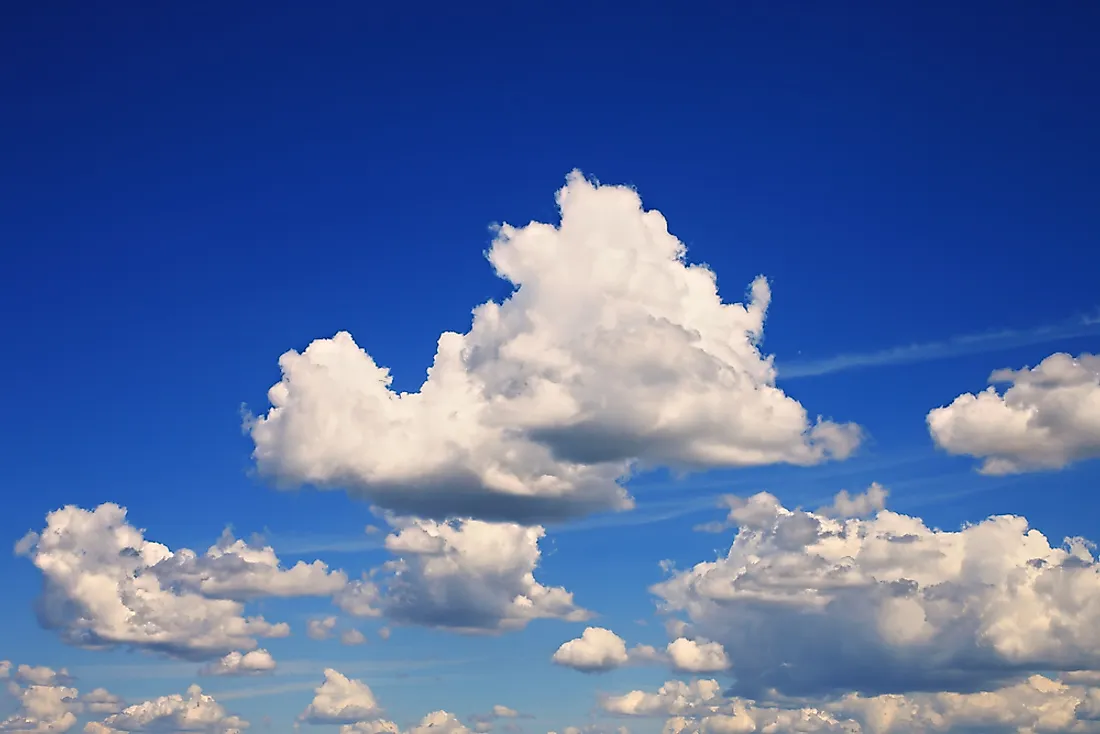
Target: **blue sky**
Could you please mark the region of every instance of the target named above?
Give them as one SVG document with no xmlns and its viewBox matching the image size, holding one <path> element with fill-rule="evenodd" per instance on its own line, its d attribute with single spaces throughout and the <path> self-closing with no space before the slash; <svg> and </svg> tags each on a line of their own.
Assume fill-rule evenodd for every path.
<svg viewBox="0 0 1100 734">
<path fill-rule="evenodd" d="M 242 430 L 242 408 L 265 417 L 282 354 L 346 330 L 377 363 L 390 369 L 395 391 L 418 391 L 442 333 L 471 330 L 471 308 L 512 295 L 512 284 L 493 273 L 494 224 L 559 221 L 554 196 L 575 168 L 606 185 L 636 189 L 645 210 L 659 210 L 694 264 L 707 264 L 725 303 L 747 303 L 746 289 L 760 274 L 772 289 L 760 350 L 775 357 L 775 385 L 813 418 L 822 417 L 863 428 L 859 448 L 795 465 L 785 461 L 699 461 L 699 435 L 685 435 L 621 458 L 657 467 L 625 481 L 636 506 L 610 513 L 584 506 L 588 488 L 542 515 L 506 516 L 500 491 L 478 484 L 460 514 L 544 524 L 538 583 L 571 592 L 590 620 L 535 619 L 521 629 L 472 636 L 411 621 L 410 604 L 354 619 L 328 596 L 254 599 L 247 613 L 289 623 L 290 636 L 259 640 L 279 664 L 273 674 L 245 677 L 198 676 L 203 660 L 178 660 L 139 644 L 87 650 L 38 622 L 43 574 L 25 555 L 0 555 L 0 660 L 68 670 L 81 693 L 103 686 L 130 705 L 184 691 L 196 681 L 255 731 L 289 732 L 329 667 L 365 683 L 403 731 L 430 711 L 452 711 L 463 722 L 500 704 L 524 714 L 514 721 L 528 733 L 588 726 L 660 731 L 661 716 L 614 716 L 599 694 L 655 689 L 665 681 L 713 677 L 738 696 L 734 667 L 700 676 L 669 669 L 668 660 L 588 674 L 551 662 L 551 655 L 590 625 L 612 630 L 628 642 L 662 648 L 672 640 L 649 587 L 667 578 L 657 564 L 668 558 L 681 570 L 728 553 L 738 523 L 717 535 L 692 529 L 723 518 L 725 496 L 770 491 L 788 508 L 825 506 L 841 490 L 890 489 L 887 508 L 951 531 L 994 515 L 1022 515 L 1056 546 L 1066 536 L 1097 537 L 1098 394 L 1039 380 L 1024 403 L 1057 425 L 1045 439 L 1054 462 L 994 476 L 976 470 L 989 455 L 1020 457 L 1039 439 L 1030 433 L 1001 452 L 996 424 L 967 424 L 937 445 L 925 421 L 929 411 L 985 388 L 991 371 L 1035 367 L 1048 355 L 1095 353 L 1100 342 L 1095 8 L 1072 4 L 427 5 L 418 12 L 329 4 L 72 4 L 11 10 L 1 32 L 4 162 L 0 174 L 5 507 L 0 532 L 13 545 L 64 505 L 126 507 L 130 523 L 170 548 L 202 553 L 230 526 L 240 539 L 260 532 L 286 566 L 320 559 L 351 579 L 403 554 L 385 550 L 387 516 L 434 516 L 414 466 L 383 487 L 358 469 L 361 448 L 307 456 L 310 471 L 327 473 L 330 492 L 304 481 L 308 437 L 330 430 L 369 450 L 378 425 L 342 411 L 350 398 L 304 392 L 303 432 L 268 437 Z M 369 641 L 356 647 L 306 636 L 307 620 L 335 616 Z M 643 417 L 602 416 L 617 428 L 574 440 L 601 448 L 625 433 L 648 430 Z M 634 368 L 593 367 L 586 389 L 604 396 Z M 1038 653 L 1015 672 L 1058 673 L 1090 666 Z M 702 614 L 687 639 L 710 640 L 726 629 Z M 598 212 L 613 189 L 575 182 Z M 562 306 L 598 290 L 577 271 L 577 293 L 558 292 Z M 565 251 L 553 255 L 559 292 L 572 282 Z M 752 401 L 702 384 L 724 410 Z M 431 438 L 410 434 L 409 449 L 431 463 Z M 583 248 L 621 230 L 600 219 Z M 17 694 L 0 699 L 0 714 L 18 710 Z M 272 450 L 266 466 L 251 455 L 261 445 Z M 779 452 L 809 451 L 802 437 Z"/>
</svg>

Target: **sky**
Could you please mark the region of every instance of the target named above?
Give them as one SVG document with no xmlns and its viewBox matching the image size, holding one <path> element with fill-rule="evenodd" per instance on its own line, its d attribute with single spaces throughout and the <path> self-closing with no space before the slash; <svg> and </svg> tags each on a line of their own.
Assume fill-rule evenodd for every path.
<svg viewBox="0 0 1100 734">
<path fill-rule="evenodd" d="M 0 626 L 0 731 L 409 734 L 730 734 L 737 732 L 1100 732 L 1100 526 L 1100 291 L 1097 7 L 1086 3 L 573 3 L 420 4 L 414 10 L 360 3 L 121 3 L 22 4 L 0 23 L 0 308 L 3 482 Z"/>
</svg>

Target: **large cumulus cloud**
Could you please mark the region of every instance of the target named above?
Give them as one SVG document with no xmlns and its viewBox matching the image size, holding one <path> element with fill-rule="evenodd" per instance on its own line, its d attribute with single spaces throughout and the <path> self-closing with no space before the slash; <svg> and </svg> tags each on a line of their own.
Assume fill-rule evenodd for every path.
<svg viewBox="0 0 1100 734">
<path fill-rule="evenodd" d="M 311 596 L 332 594 L 348 583 L 345 575 L 319 562 L 283 568 L 271 547 L 247 544 L 226 535 L 203 555 L 185 548 L 175 551 L 145 538 L 143 531 L 127 523 L 125 508 L 107 502 L 90 511 L 71 505 L 48 514 L 43 532 L 29 534 L 20 541 L 16 550 L 30 559 L 43 575 L 43 592 L 36 606 L 41 622 L 71 644 L 92 648 L 123 646 L 159 652 L 190 659 L 207 659 L 256 648 L 258 637 L 283 637 L 290 633 L 286 623 L 271 624 L 260 616 L 244 616 L 244 600 L 267 596 Z"/>
<path fill-rule="evenodd" d="M 1046 358 L 1033 369 L 1001 369 L 992 373 L 989 388 L 977 394 L 966 393 L 957 397 L 949 405 L 932 410 L 926 418 L 934 443 L 951 453 L 982 458 L 981 471 L 988 474 L 1009 474 L 1030 471 L 1060 469 L 1073 462 L 1100 456 L 1100 355 L 1082 354 L 1076 358 L 1064 353 L 1057 353 Z M 1003 393 L 998 393 L 995 384 L 1008 384 Z"/>
<path fill-rule="evenodd" d="M 643 208 L 636 192 L 625 187 L 596 185 L 575 172 L 558 193 L 561 224 L 502 225 L 487 255 L 497 274 L 516 287 L 509 299 L 477 306 L 469 333 L 442 333 L 428 378 L 416 393 L 392 391 L 390 375 L 345 332 L 312 342 L 303 352 L 289 351 L 279 359 L 283 378 L 269 390 L 270 410 L 248 422 L 258 469 L 283 484 L 340 487 L 398 512 L 438 518 L 454 515 L 533 523 L 592 511 L 629 508 L 631 501 L 620 482 L 634 466 L 733 467 L 783 462 L 806 465 L 848 456 L 860 440 L 857 426 L 810 418 L 803 406 L 776 387 L 773 362 L 758 349 L 771 290 L 762 276 L 753 281 L 746 304 L 722 302 L 712 270 L 685 262 L 685 246 L 671 234 L 661 213 Z"/>
<path fill-rule="evenodd" d="M 928 528 L 921 519 L 883 510 L 866 519 L 838 516 L 838 507 L 864 510 L 877 504 L 847 497 L 821 513 L 786 509 L 770 494 L 760 493 L 745 501 L 730 503 L 738 531 L 727 556 L 673 574 L 652 588 L 665 612 L 684 618 L 683 634 L 720 642 L 730 658 L 733 690 L 749 696 L 773 689 L 789 695 L 819 695 L 831 692 L 893 693 L 915 691 L 968 691 L 1006 681 L 1026 671 L 1100 670 L 1100 570 L 1087 541 L 1076 537 L 1055 545 L 1019 516 L 997 516 L 952 532 Z"/>
</svg>

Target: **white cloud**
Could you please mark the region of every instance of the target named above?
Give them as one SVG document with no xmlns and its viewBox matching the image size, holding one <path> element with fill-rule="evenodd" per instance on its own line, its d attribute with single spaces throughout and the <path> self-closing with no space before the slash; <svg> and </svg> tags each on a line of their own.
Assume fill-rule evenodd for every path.
<svg viewBox="0 0 1100 734">
<path fill-rule="evenodd" d="M 710 269 L 685 263 L 685 246 L 668 232 L 664 217 L 655 210 L 645 211 L 636 192 L 623 186 L 598 186 L 573 173 L 558 194 L 561 225 L 502 226 L 487 255 L 496 272 L 516 287 L 507 301 L 477 306 L 469 333 L 442 333 L 433 365 L 418 393 L 391 391 L 391 376 L 344 331 L 279 358 L 283 378 L 268 393 L 271 409 L 248 423 L 258 469 L 284 486 L 340 487 L 397 512 L 434 517 L 465 516 L 530 523 L 596 511 L 628 508 L 632 503 L 619 482 L 635 465 L 692 468 L 749 466 L 785 462 L 804 466 L 850 455 L 860 440 L 857 426 L 810 419 L 804 407 L 775 387 L 773 363 L 758 350 L 771 291 L 763 276 L 753 281 L 747 305 L 723 303 Z"/>
<path fill-rule="evenodd" d="M 252 675 L 273 672 L 276 667 L 276 662 L 270 653 L 264 649 L 258 649 L 243 653 L 235 651 L 229 653 L 219 660 L 205 667 L 201 672 L 206 675 L 217 676 L 235 676 Z"/>
<path fill-rule="evenodd" d="M 18 709 L 5 719 L 0 720 L 0 732 L 9 732 L 17 734 L 61 734 L 72 728 L 77 722 L 77 714 L 79 710 L 78 691 L 74 688 L 63 685 L 46 685 L 32 684 L 22 688 L 13 681 L 9 686 L 9 692 L 16 697 Z"/>
<path fill-rule="evenodd" d="M 142 531 L 127 523 L 125 509 L 108 502 L 91 511 L 72 506 L 48 513 L 46 529 L 40 534 L 30 533 L 17 545 L 17 551 L 27 556 L 42 573 L 45 586 L 37 608 L 42 625 L 57 630 L 66 643 L 92 648 L 124 645 L 190 659 L 209 659 L 237 649 L 248 650 L 257 647 L 256 637 L 282 637 L 290 633 L 286 624 L 270 624 L 260 616 L 244 617 L 242 601 L 213 597 L 213 588 L 203 591 L 172 581 L 175 565 L 176 555 L 168 547 L 145 539 Z M 205 568 L 213 587 L 238 592 L 243 588 L 231 580 L 236 573 L 250 573 L 250 564 L 218 563 Z"/>
<path fill-rule="evenodd" d="M 21 663 L 15 670 L 14 678 L 18 683 L 30 685 L 47 686 L 56 686 L 68 683 L 71 679 L 66 668 L 56 671 L 46 666 L 32 666 Z"/>
<path fill-rule="evenodd" d="M 445 628 L 465 632 L 492 632 L 523 628 L 531 619 L 548 618 L 582 621 L 591 615 L 574 603 L 572 594 L 561 587 L 548 587 L 539 583 L 534 576 L 541 555 L 538 544 L 544 533 L 544 528 L 473 520 L 443 522 L 406 518 L 391 518 L 398 529 L 384 540 L 387 550 L 398 558 L 375 570 L 374 577 L 351 583 L 346 591 L 337 596 L 337 603 L 346 613 L 358 616 L 373 616 L 381 613 L 397 623 Z"/>
<path fill-rule="evenodd" d="M 392 633 L 389 627 L 384 626 L 379 629 L 377 633 L 380 639 L 384 641 L 389 639 Z"/>
<path fill-rule="evenodd" d="M 1054 547 L 1022 517 L 998 516 L 951 533 L 929 528 L 920 519 L 882 510 L 870 519 L 832 518 L 819 513 L 787 510 L 770 494 L 760 493 L 738 505 L 739 530 L 727 556 L 675 573 L 652 588 L 667 613 L 687 616 L 686 635 L 720 642 L 731 657 L 735 691 L 752 696 L 774 688 L 787 695 L 819 695 L 824 691 L 903 692 L 914 690 L 972 690 L 1018 674 L 1020 670 L 1100 669 L 1100 566 L 1093 559 L 1087 541 L 1069 538 L 1063 547 Z"/>
<path fill-rule="evenodd" d="M 12 668 L 12 663 L 7 660 L 0 660 L 0 679 L 6 679 L 10 676 Z"/>
<path fill-rule="evenodd" d="M 400 729 L 394 722 L 387 720 L 379 719 L 377 720 L 365 721 L 357 722 L 353 724 L 345 724 L 340 726 L 339 734 L 402 734 Z"/>
<path fill-rule="evenodd" d="M 636 690 L 623 695 L 601 697 L 600 706 L 609 713 L 632 716 L 669 716 L 689 714 L 705 706 L 718 705 L 723 699 L 721 686 L 715 679 L 702 679 L 689 682 L 669 681 L 653 693 Z"/>
<path fill-rule="evenodd" d="M 664 734 L 733 734 L 737 732 L 842 732 L 849 734 L 917 734 L 927 732 L 1016 732 L 1020 734 L 1035 734 L 1039 732 L 1100 732 L 1100 689 L 1071 685 L 1037 675 L 998 689 L 963 694 L 942 692 L 867 697 L 851 694 L 837 698 L 764 704 L 750 699 L 724 696 L 716 680 L 668 681 L 657 692 L 632 691 L 627 694 L 601 697 L 600 705 L 605 711 L 624 716 L 667 717 Z"/>
<path fill-rule="evenodd" d="M 312 639 L 317 640 L 324 640 L 329 638 L 332 634 L 338 621 L 335 616 L 328 616 L 320 619 L 310 619 L 307 623 L 307 636 Z"/>
<path fill-rule="evenodd" d="M 440 710 L 425 715 L 417 726 L 411 727 L 406 734 L 470 734 L 470 730 L 461 723 L 455 715 L 446 711 Z"/>
<path fill-rule="evenodd" d="M 325 681 L 315 689 L 315 695 L 311 702 L 298 718 L 302 721 L 314 724 L 354 724 L 358 722 L 378 718 L 381 712 L 373 693 L 369 687 L 361 681 L 349 678 L 330 668 L 324 671 Z"/>
<path fill-rule="evenodd" d="M 217 734 L 237 734 L 249 726 L 248 722 L 228 713 L 212 696 L 203 693 L 199 686 L 191 685 L 185 695 L 175 694 L 160 697 L 127 707 L 120 712 L 109 716 L 101 722 L 93 722 L 85 728 L 86 734 L 112 734 L 116 732 L 147 732 Z"/>
<path fill-rule="evenodd" d="M 340 636 L 340 640 L 343 645 L 352 646 L 364 644 L 367 641 L 365 635 L 357 629 L 353 628 L 350 628 L 343 631 Z"/>
<path fill-rule="evenodd" d="M 97 688 L 79 697 L 85 712 L 97 714 L 112 714 L 120 712 L 124 707 L 124 703 L 122 699 L 103 688 Z"/>
<path fill-rule="evenodd" d="M 697 640 L 680 637 L 669 643 L 663 652 L 647 645 L 638 645 L 628 650 L 625 641 L 611 630 L 598 627 L 587 627 L 580 637 L 563 643 L 552 657 L 552 662 L 584 672 L 605 672 L 628 664 L 637 665 L 657 663 L 666 664 L 678 671 L 695 673 L 714 672 L 728 668 L 731 663 L 721 644 L 704 640 Z"/>
<path fill-rule="evenodd" d="M 989 388 L 977 394 L 965 393 L 946 406 L 934 409 L 927 416 L 928 427 L 935 444 L 951 453 L 973 456 L 982 459 L 981 472 L 989 474 L 1009 474 L 1029 471 L 1061 469 L 1071 463 L 1100 456 L 1100 355 L 1083 354 L 1075 358 L 1063 352 L 1048 357 L 1033 369 L 1002 369 L 992 373 Z M 995 384 L 1009 383 L 1003 393 L 998 393 Z"/>
<path fill-rule="evenodd" d="M 194 590 L 212 598 L 243 600 L 265 597 L 328 596 L 347 585 L 347 576 L 341 571 L 330 571 L 325 563 L 318 560 L 311 563 L 300 561 L 290 568 L 284 569 L 271 546 L 253 545 L 234 537 L 227 529 L 216 544 L 211 546 L 202 557 L 187 549 L 181 549 L 155 567 L 156 572 L 167 581 Z"/>
<path fill-rule="evenodd" d="M 600 672 L 610 670 L 626 664 L 629 659 L 625 641 L 611 630 L 599 627 L 587 627 L 580 637 L 563 643 L 552 656 L 552 662 L 586 672 Z"/>
<path fill-rule="evenodd" d="M 674 668 L 678 671 L 696 673 L 708 673 L 720 671 L 729 667 L 730 661 L 722 645 L 715 642 L 700 641 L 684 638 L 679 638 L 668 644 L 667 653 Z"/>
<path fill-rule="evenodd" d="M 871 484 L 864 492 L 853 495 L 846 490 L 842 490 L 835 496 L 834 501 L 830 506 L 821 508 L 818 512 L 829 517 L 842 518 L 856 518 L 868 516 L 885 509 L 886 501 L 889 493 L 884 487 L 876 482 Z"/>
<path fill-rule="evenodd" d="M 468 720 L 473 723 L 473 731 L 483 734 L 494 730 L 496 722 L 502 719 L 518 719 L 522 715 L 516 710 L 500 704 L 495 704 L 488 713 L 477 713 L 469 715 Z M 510 721 L 501 728 L 508 732 L 519 732 L 523 730 L 514 722 Z"/>
</svg>

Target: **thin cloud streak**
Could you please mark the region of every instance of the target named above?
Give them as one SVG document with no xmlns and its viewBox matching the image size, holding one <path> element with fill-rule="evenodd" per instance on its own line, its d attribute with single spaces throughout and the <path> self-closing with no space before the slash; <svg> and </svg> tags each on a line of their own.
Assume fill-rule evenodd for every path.
<svg viewBox="0 0 1100 734">
<path fill-rule="evenodd" d="M 960 335 L 944 341 L 902 346 L 872 352 L 844 354 L 826 358 L 777 365 L 778 379 L 785 380 L 819 376 L 857 369 L 925 362 L 967 355 L 1001 351 L 1023 346 L 1047 343 L 1058 340 L 1100 335 L 1100 318 L 1088 317 L 1061 324 L 1044 326 L 1028 330 L 1005 330 L 968 335 Z"/>
</svg>

